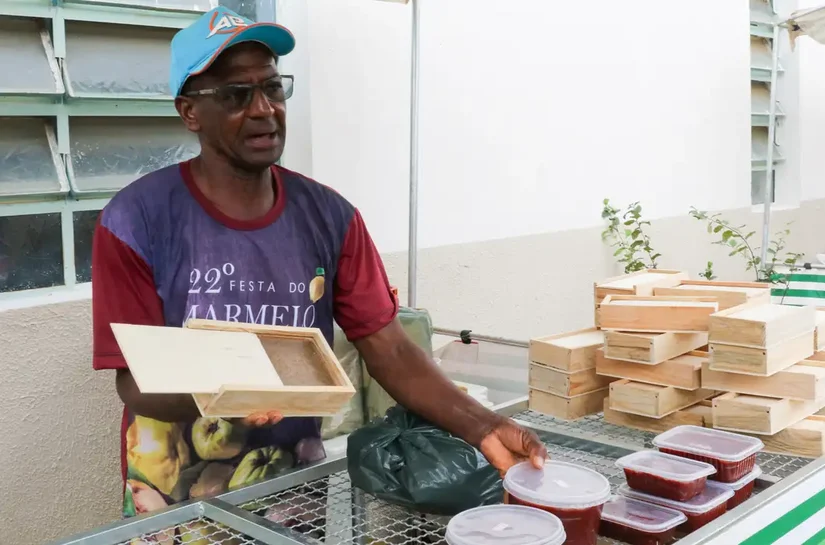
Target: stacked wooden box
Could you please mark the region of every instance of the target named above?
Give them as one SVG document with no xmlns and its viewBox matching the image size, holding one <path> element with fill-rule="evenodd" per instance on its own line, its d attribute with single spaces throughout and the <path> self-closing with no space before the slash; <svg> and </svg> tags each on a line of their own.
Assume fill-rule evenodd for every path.
<svg viewBox="0 0 825 545">
<path fill-rule="evenodd" d="M 530 341 L 530 406 L 534 410 L 569 420 L 598 412 L 601 402 L 605 420 L 613 424 L 659 432 L 681 424 L 707 426 L 760 436 L 769 451 L 816 457 L 825 453 L 825 309 L 771 305 L 769 284 L 689 280 L 686 272 L 654 270 L 613 278 L 594 286 L 597 328 Z"/>
</svg>

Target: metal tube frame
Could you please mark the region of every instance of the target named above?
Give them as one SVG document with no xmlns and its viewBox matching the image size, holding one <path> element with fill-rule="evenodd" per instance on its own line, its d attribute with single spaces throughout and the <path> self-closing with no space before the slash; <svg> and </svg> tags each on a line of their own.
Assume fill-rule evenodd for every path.
<svg viewBox="0 0 825 545">
<path fill-rule="evenodd" d="M 778 75 L 779 39 L 780 26 L 774 22 L 773 27 L 772 50 L 772 62 L 770 88 L 770 98 L 768 124 L 768 146 L 766 154 L 766 160 L 765 183 L 763 199 L 763 215 L 761 261 L 763 265 L 767 263 L 770 240 L 771 211 L 773 199 L 774 155 L 777 110 L 776 91 Z"/>
<path fill-rule="evenodd" d="M 411 18 L 411 70 L 410 125 L 410 164 L 409 197 L 408 270 L 408 307 L 415 308 L 417 301 L 417 268 L 418 246 L 418 197 L 419 145 L 419 34 L 420 0 L 411 0 L 412 13 Z"/>
</svg>

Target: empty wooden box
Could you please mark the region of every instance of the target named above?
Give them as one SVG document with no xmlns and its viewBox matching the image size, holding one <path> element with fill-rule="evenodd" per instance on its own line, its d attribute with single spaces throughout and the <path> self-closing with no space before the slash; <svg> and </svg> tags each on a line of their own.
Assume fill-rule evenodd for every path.
<svg viewBox="0 0 825 545">
<path fill-rule="evenodd" d="M 565 371 L 570 372 L 594 368 L 596 364 L 596 349 L 603 346 L 604 338 L 603 332 L 595 328 L 581 330 L 544 337 L 530 339 L 528 353 L 530 361 Z"/>
<path fill-rule="evenodd" d="M 608 295 L 598 306 L 599 325 L 602 329 L 632 332 L 700 332 L 708 330 L 710 315 L 718 311 L 718 301 L 713 297 L 691 297 L 663 296 L 659 297 Z"/>
<path fill-rule="evenodd" d="M 275 410 L 286 416 L 333 416 L 355 395 L 355 389 L 319 329 L 272 326 L 205 320 L 188 320 L 183 328 L 111 324 L 114 334 L 137 385 L 142 393 L 167 394 L 192 394 L 201 415 L 228 418 L 240 418 L 256 412 Z"/>
<path fill-rule="evenodd" d="M 651 365 L 660 363 L 691 351 L 699 349 L 707 344 L 708 336 L 707 332 L 694 332 L 682 333 L 678 332 L 658 333 L 635 333 L 615 331 L 604 331 L 604 355 L 608 358 Z"/>
<path fill-rule="evenodd" d="M 656 365 L 648 365 L 607 358 L 604 354 L 604 350 L 599 350 L 597 357 L 597 364 L 596 371 L 599 375 L 610 377 L 663 386 L 670 386 L 685 390 L 696 390 L 702 387 L 701 376 L 702 364 L 707 361 L 707 353 L 695 352 L 679 356 Z"/>
<path fill-rule="evenodd" d="M 776 398 L 785 398 L 803 400 L 810 400 L 825 399 L 825 363 L 821 362 L 805 360 L 770 376 L 756 376 L 712 370 L 707 362 L 703 364 L 701 375 L 702 387 L 715 390 Z"/>
<path fill-rule="evenodd" d="M 568 398 L 602 389 L 607 388 L 613 379 L 597 375 L 596 367 L 572 372 L 566 372 L 532 362 L 529 369 L 529 383 L 530 387 Z"/>
<path fill-rule="evenodd" d="M 671 270 L 648 269 L 610 278 L 594 284 L 595 325 L 599 328 L 598 306 L 607 295 L 633 295 L 648 296 L 653 295 L 654 287 L 664 287 L 677 286 L 681 281 L 689 279 L 687 272 Z"/>
<path fill-rule="evenodd" d="M 529 408 L 534 411 L 565 420 L 575 420 L 588 415 L 601 412 L 604 401 L 610 391 L 606 388 L 570 397 L 562 396 L 534 388 L 529 389 Z"/>
<path fill-rule="evenodd" d="M 712 400 L 712 411 L 713 427 L 733 431 L 743 432 L 760 435 L 773 435 L 815 413 L 825 405 L 825 400 L 817 401 L 809 401 L 771 398 L 734 393 L 727 393 Z"/>
<path fill-rule="evenodd" d="M 720 311 L 743 304 L 760 302 L 770 303 L 771 284 L 748 282 L 727 282 L 700 280 L 684 280 L 679 285 L 671 287 L 657 287 L 653 288 L 653 294 L 657 296 L 712 296 L 718 299 Z"/>
<path fill-rule="evenodd" d="M 699 389 L 690 391 L 670 387 L 634 382 L 627 380 L 620 380 L 611 383 L 609 396 L 610 408 L 617 411 L 654 418 L 661 418 L 677 411 L 693 405 L 714 395 L 714 391 Z"/>
<path fill-rule="evenodd" d="M 814 307 L 799 307 L 769 304 L 747 304 L 725 310 L 711 316 L 709 334 L 710 370 L 768 376 L 812 356 L 814 351 L 814 336 L 816 324 Z"/>
</svg>

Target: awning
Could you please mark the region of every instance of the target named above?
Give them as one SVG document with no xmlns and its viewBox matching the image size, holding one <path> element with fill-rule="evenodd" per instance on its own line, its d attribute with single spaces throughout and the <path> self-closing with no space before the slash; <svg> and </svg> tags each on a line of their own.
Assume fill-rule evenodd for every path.
<svg viewBox="0 0 825 545">
<path fill-rule="evenodd" d="M 791 45 L 793 47 L 797 38 L 806 35 L 820 43 L 825 44 L 825 6 L 793 12 L 791 16 L 780 25 L 788 29 Z"/>
</svg>

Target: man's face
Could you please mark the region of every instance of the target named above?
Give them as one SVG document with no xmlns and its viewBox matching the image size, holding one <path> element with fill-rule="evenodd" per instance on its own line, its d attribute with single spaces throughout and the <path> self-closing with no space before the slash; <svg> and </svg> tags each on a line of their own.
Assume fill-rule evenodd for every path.
<svg viewBox="0 0 825 545">
<path fill-rule="evenodd" d="M 211 89 L 219 89 L 215 94 L 180 97 L 176 99 L 176 107 L 188 129 L 198 134 L 203 147 L 207 147 L 218 156 L 224 158 L 234 167 L 244 171 L 253 172 L 264 170 L 279 160 L 283 152 L 286 128 L 285 123 L 286 114 L 284 101 L 273 101 L 267 98 L 260 88 L 253 90 L 249 101 L 250 90 L 244 84 L 258 84 L 266 86 L 270 91 L 280 85 L 280 78 L 273 55 L 266 47 L 256 43 L 241 43 L 226 50 L 205 73 L 194 78 L 186 89 L 187 93 Z"/>
</svg>

